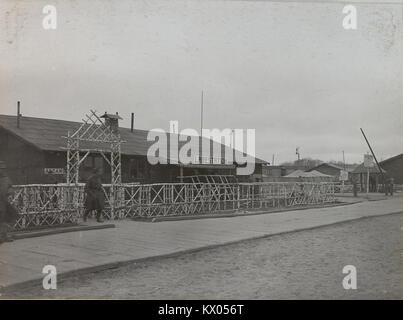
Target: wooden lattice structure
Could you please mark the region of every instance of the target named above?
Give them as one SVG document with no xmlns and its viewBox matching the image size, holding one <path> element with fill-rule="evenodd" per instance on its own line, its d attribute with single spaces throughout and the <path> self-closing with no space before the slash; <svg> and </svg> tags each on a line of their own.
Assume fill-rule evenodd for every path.
<svg viewBox="0 0 403 320">
<path fill-rule="evenodd" d="M 188 182 L 200 184 L 200 183 L 217 184 L 226 184 L 237 183 L 237 179 L 236 176 L 232 175 L 188 175 L 190 176 L 185 176 L 177 177 L 183 180 L 183 182 Z"/>
<path fill-rule="evenodd" d="M 258 209 L 288 207 L 311 205 L 317 205 L 335 202 L 334 189 L 334 183 L 217 183 L 180 183 L 176 184 L 160 184 L 121 186 L 125 196 L 121 201 L 121 217 L 149 217 L 179 215 L 188 215 L 209 213 L 228 210 L 235 210 Z"/>
<path fill-rule="evenodd" d="M 114 208 L 118 202 L 116 186 L 121 183 L 121 144 L 122 142 L 118 128 L 117 121 L 121 118 L 117 115 L 109 115 L 105 113 L 103 116 L 99 116 L 96 111 L 90 110 L 90 115 L 87 114 L 80 127 L 73 133 L 68 132 L 67 141 L 67 170 L 66 181 L 68 185 L 73 184 L 78 185 L 79 181 L 79 172 L 80 166 L 89 154 L 94 153 L 98 153 L 102 155 L 111 168 L 111 184 L 110 189 L 106 196 L 112 208 L 111 212 L 112 218 L 114 215 Z M 78 203 L 78 193 L 74 196 Z M 109 159 L 107 154 L 110 154 Z M 103 122 L 101 118 L 105 119 Z"/>
<path fill-rule="evenodd" d="M 79 192 L 80 186 L 76 185 L 58 184 L 47 184 L 45 185 L 35 184 L 23 185 L 13 186 L 14 191 L 9 200 L 19 213 L 19 217 L 14 226 L 14 230 L 26 229 L 36 227 L 43 227 L 66 224 L 73 223 L 77 223 L 80 213 L 77 206 L 78 203 L 83 203 L 83 192 Z M 81 188 L 83 191 L 83 186 Z"/>
<path fill-rule="evenodd" d="M 193 215 L 234 210 L 248 210 L 319 205 L 335 202 L 335 183 L 168 183 L 166 184 L 129 184 L 103 185 L 106 201 L 104 216 L 109 219 L 118 218 L 124 218 Z M 14 186 L 14 193 L 10 200 L 19 209 L 20 217 L 15 224 L 14 229 L 23 229 L 41 226 L 51 226 L 77 222 L 81 214 L 84 201 L 84 184 L 58 184 L 54 185 L 36 185 Z"/>
<path fill-rule="evenodd" d="M 77 184 L 79 181 L 79 169 L 81 164 L 90 153 L 95 152 L 100 153 L 111 167 L 112 184 L 117 184 L 121 182 L 121 138 L 118 130 L 113 127 L 105 120 L 105 122 L 101 120 L 101 117 L 97 115 L 96 111 L 90 110 L 90 114 L 86 116 L 81 125 L 72 135 L 68 131 L 67 142 L 67 184 Z M 110 152 L 110 159 L 105 155 Z"/>
</svg>

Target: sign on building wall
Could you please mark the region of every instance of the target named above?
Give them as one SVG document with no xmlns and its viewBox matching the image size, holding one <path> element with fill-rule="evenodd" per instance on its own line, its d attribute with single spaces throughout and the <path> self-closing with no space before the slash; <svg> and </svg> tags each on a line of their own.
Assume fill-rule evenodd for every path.
<svg viewBox="0 0 403 320">
<path fill-rule="evenodd" d="M 372 155 L 366 154 L 364 156 L 364 167 L 368 167 L 366 168 L 373 167 L 374 165 L 374 160 Z"/>
<path fill-rule="evenodd" d="M 197 164 L 200 163 L 200 159 L 201 160 L 201 164 L 224 164 L 224 160 L 226 164 L 232 164 L 233 162 L 229 160 L 227 161 L 221 157 L 208 157 L 202 156 L 200 157 L 195 157 L 193 163 Z"/>
<path fill-rule="evenodd" d="M 47 174 L 57 174 L 62 175 L 66 173 L 64 168 L 44 168 L 44 173 Z"/>
</svg>

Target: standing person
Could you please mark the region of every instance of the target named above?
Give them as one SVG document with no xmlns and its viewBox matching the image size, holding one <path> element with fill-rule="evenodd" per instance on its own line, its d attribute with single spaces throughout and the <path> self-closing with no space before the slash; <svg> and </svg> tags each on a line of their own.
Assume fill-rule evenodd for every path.
<svg viewBox="0 0 403 320">
<path fill-rule="evenodd" d="M 393 195 L 394 184 L 394 180 L 395 179 L 391 178 L 389 180 L 389 187 L 388 185 L 389 189 L 389 192 L 392 197 Z"/>
<path fill-rule="evenodd" d="M 353 188 L 353 196 L 356 197 L 357 197 L 358 189 L 357 183 L 355 179 L 352 180 Z"/>
<path fill-rule="evenodd" d="M 370 192 L 376 192 L 376 182 L 374 178 L 370 176 L 369 179 L 369 188 Z"/>
<path fill-rule="evenodd" d="M 12 237 L 8 236 L 8 230 L 10 229 L 9 224 L 15 222 L 17 216 L 17 212 L 15 208 L 9 203 L 8 198 L 10 194 L 10 189 L 12 185 L 11 182 L 6 173 L 6 166 L 4 162 L 0 160 L 0 243 L 5 242 L 13 241 Z"/>
<path fill-rule="evenodd" d="M 90 212 L 94 210 L 96 211 L 96 217 L 98 222 L 103 222 L 102 213 L 103 208 L 104 210 L 104 194 L 103 194 L 101 178 L 98 169 L 94 167 L 93 173 L 89 178 L 85 186 L 86 199 L 84 205 L 85 209 L 83 218 L 84 222 L 87 221 L 87 218 Z"/>
</svg>

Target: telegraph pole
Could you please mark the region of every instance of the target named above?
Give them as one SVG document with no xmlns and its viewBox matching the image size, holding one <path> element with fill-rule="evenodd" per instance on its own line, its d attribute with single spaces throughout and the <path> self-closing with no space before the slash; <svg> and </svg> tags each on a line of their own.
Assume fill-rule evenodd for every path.
<svg viewBox="0 0 403 320">
<path fill-rule="evenodd" d="M 200 129 L 200 136 L 202 136 L 203 122 L 203 110 L 204 106 L 203 104 L 204 92 L 202 89 L 201 96 L 201 117 L 200 122 L 201 120 Z"/>
<path fill-rule="evenodd" d="M 345 157 L 344 150 L 342 151 L 343 155 L 343 162 L 344 170 L 346 170 Z"/>
</svg>

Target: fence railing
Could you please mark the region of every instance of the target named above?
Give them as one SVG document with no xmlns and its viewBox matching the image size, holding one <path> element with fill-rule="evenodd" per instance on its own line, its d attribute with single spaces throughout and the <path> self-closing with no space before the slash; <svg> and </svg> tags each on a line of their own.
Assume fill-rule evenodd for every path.
<svg viewBox="0 0 403 320">
<path fill-rule="evenodd" d="M 336 195 L 338 193 L 348 193 L 353 194 L 354 187 L 352 183 L 347 183 L 343 185 L 341 182 L 338 182 L 334 184 L 335 191 Z M 383 193 L 384 191 L 384 185 L 380 183 L 379 182 L 376 186 L 375 190 L 372 188 L 370 188 L 369 192 L 374 192 Z M 366 190 L 366 185 L 365 183 L 361 185 L 360 183 L 356 183 L 356 192 L 359 193 L 365 193 L 367 189 Z M 395 185 L 394 188 L 395 190 L 399 187 Z"/>
<path fill-rule="evenodd" d="M 13 193 L 10 197 L 11 204 L 17 209 L 19 216 L 14 226 L 16 230 L 40 226 L 50 226 L 77 222 L 80 214 L 79 207 L 83 200 L 83 190 L 84 186 L 66 185 L 59 184 L 51 185 L 45 185 L 34 184 L 30 185 L 21 185 L 13 186 Z"/>
<path fill-rule="evenodd" d="M 232 183 L 228 184 L 216 183 L 179 183 L 157 184 L 119 184 L 112 190 L 111 185 L 103 185 L 105 200 L 104 216 L 109 219 L 118 219 L 138 217 L 149 217 L 183 215 L 191 215 L 230 210 L 287 207 L 329 203 L 335 202 L 335 184 L 331 183 L 264 183 Z M 61 184 L 48 185 L 21 185 L 13 186 L 14 192 L 10 199 L 11 203 L 16 207 L 20 215 L 13 228 L 18 230 L 43 226 L 52 226 L 70 223 L 77 223 L 84 210 L 84 184 L 73 185 Z"/>
</svg>

